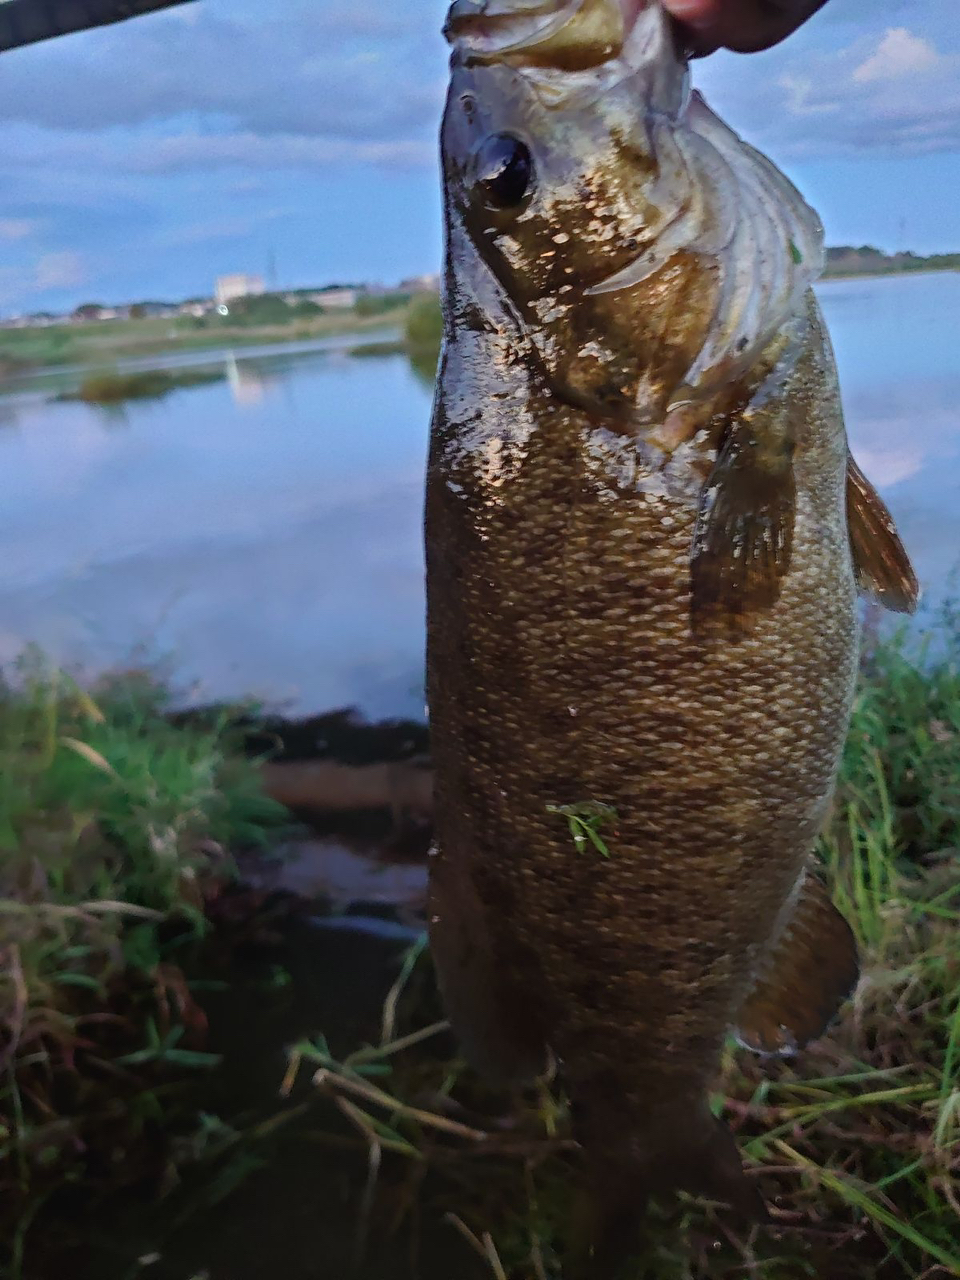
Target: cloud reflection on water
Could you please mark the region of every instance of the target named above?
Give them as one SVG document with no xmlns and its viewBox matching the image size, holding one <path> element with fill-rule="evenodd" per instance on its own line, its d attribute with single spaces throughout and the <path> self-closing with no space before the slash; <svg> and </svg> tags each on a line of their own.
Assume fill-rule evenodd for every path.
<svg viewBox="0 0 960 1280">
<path fill-rule="evenodd" d="M 422 714 L 423 589 L 421 491 L 431 392 L 400 357 L 361 361 L 319 352 L 296 360 L 277 355 L 229 363 L 224 382 L 185 389 L 160 402 L 129 405 L 120 421 L 82 404 L 48 404 L 36 393 L 0 403 L 0 536 L 5 550 L 0 569 L 0 661 L 11 659 L 26 640 L 37 641 L 59 661 L 89 669 L 150 658 L 169 658 L 178 683 L 201 699 L 256 694 L 309 711 L 356 704 L 373 716 Z M 960 361 L 955 346 L 956 316 L 960 310 L 960 275 L 829 283 L 820 293 L 838 352 L 851 441 L 860 462 L 889 502 L 929 593 L 935 600 L 960 555 Z"/>
</svg>

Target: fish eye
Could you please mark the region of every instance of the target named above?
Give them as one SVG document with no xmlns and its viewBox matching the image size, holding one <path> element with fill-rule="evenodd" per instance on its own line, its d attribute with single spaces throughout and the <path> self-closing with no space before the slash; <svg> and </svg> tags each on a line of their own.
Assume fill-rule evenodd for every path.
<svg viewBox="0 0 960 1280">
<path fill-rule="evenodd" d="M 526 144 L 512 135 L 501 133 L 490 136 L 479 145 L 474 157 L 474 179 L 476 187 L 488 207 L 497 210 L 511 210 L 521 205 L 533 186 L 534 169 L 532 156 Z"/>
</svg>

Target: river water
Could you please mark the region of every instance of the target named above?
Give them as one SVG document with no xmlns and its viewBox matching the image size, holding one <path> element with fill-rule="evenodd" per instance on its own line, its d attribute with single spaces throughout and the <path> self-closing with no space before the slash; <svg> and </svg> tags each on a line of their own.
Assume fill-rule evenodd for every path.
<svg viewBox="0 0 960 1280">
<path fill-rule="evenodd" d="M 326 346 L 293 349 L 193 356 L 220 371 L 222 379 L 110 411 L 76 403 L 50 402 L 50 379 L 24 382 L 0 399 L 0 662 L 9 662 L 31 641 L 57 661 L 85 673 L 127 664 L 157 663 L 185 697 L 201 700 L 255 695 L 299 712 L 355 705 L 371 717 L 423 715 L 423 620 L 421 494 L 431 390 L 401 356 L 357 359 Z M 859 460 L 894 512 L 933 606 L 945 593 L 960 550 L 960 273 L 832 282 L 819 289 L 839 358 L 851 441 Z"/>
</svg>

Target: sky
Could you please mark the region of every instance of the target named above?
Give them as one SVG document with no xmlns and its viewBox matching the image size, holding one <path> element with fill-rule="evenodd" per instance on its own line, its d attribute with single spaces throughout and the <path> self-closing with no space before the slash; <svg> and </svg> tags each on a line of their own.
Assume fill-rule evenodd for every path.
<svg viewBox="0 0 960 1280">
<path fill-rule="evenodd" d="M 80 304 L 209 295 L 219 273 L 274 271 L 281 288 L 357 280 L 390 282 L 438 269 L 441 241 L 435 138 L 447 76 L 440 0 L 199 0 L 174 10 L 0 54 L 0 315 Z M 951 0 L 832 0 L 804 29 L 774 51 L 746 57 L 723 53 L 695 64 L 695 81 L 718 113 L 786 170 L 825 219 L 828 241 L 930 252 L 960 250 L 960 7 Z"/>
</svg>

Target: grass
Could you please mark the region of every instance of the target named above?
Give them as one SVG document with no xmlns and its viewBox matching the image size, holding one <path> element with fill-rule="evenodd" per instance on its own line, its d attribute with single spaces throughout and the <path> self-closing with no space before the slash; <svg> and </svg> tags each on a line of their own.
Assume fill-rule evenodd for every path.
<svg viewBox="0 0 960 1280">
<path fill-rule="evenodd" d="M 179 964 L 186 946 L 205 934 L 205 896 L 232 876 L 231 849 L 261 842 L 284 814 L 261 794 L 254 766 L 236 756 L 224 727 L 176 728 L 164 717 L 165 691 L 141 677 L 118 678 L 89 693 L 32 657 L 22 665 L 16 687 L 0 686 L 0 1239 L 13 1241 L 13 1273 L 31 1215 L 53 1188 L 81 1180 L 92 1185 L 136 1178 L 157 1161 L 170 1115 L 169 1085 L 178 1075 L 217 1064 L 205 1047 L 205 1020 Z"/>
<path fill-rule="evenodd" d="M 610 851 L 606 841 L 599 835 L 602 829 L 616 824 L 618 814 L 610 806 L 597 802 L 586 802 L 578 805 L 566 806 L 547 805 L 547 812 L 565 819 L 575 850 L 585 853 L 588 843 L 605 858 L 610 858 Z"/>
<path fill-rule="evenodd" d="M 345 1140 L 365 1158 L 352 1193 L 353 1219 L 335 1230 L 355 1233 L 358 1257 L 371 1234 L 408 1233 L 442 1223 L 463 1249 L 463 1273 L 507 1280 L 557 1280 L 566 1273 L 578 1207 L 577 1159 L 563 1090 L 552 1077 L 519 1096 L 491 1091 L 455 1056 L 423 942 L 410 952 L 386 1001 L 374 1041 L 337 1055 L 320 1035 L 291 1048 L 283 1093 L 312 1072 L 322 1112 L 290 1104 L 248 1132 L 232 1115 L 178 1128 L 175 1082 L 218 1066 L 183 965 L 187 949 L 206 928 L 205 901 L 230 875 L 229 849 L 260 840 L 280 815 L 263 800 L 250 765 L 237 761 L 225 718 L 167 719 L 163 691 L 146 681 L 120 679 L 90 693 L 35 665 L 24 670 L 18 690 L 0 689 L 0 1236 L 10 1241 L 15 1276 L 28 1238 L 57 1227 L 55 1205 L 42 1203 L 51 1189 L 73 1181 L 109 1191 L 165 1165 L 172 1133 L 183 1151 L 212 1155 L 209 1192 L 191 1192 L 191 1204 L 219 1203 L 268 1157 L 260 1137 L 295 1119 L 318 1149 L 339 1152 Z M 949 615 L 945 631 L 920 652 L 904 638 L 873 640 L 867 651 L 834 810 L 819 851 L 835 897 L 857 928 L 865 960 L 862 985 L 834 1029 L 793 1063 L 762 1063 L 730 1046 L 713 1101 L 737 1135 L 745 1163 L 771 1209 L 772 1228 L 743 1229 L 713 1208 L 684 1199 L 659 1205 L 647 1220 L 645 1254 L 625 1269 L 622 1280 L 795 1280 L 896 1280 L 960 1275 L 960 794 L 960 625 Z M 556 813 L 576 849 L 599 853 L 611 815 L 592 803 Z"/>
<path fill-rule="evenodd" d="M 221 370 L 197 369 L 181 369 L 172 371 L 104 372 L 91 373 L 85 377 L 76 391 L 62 393 L 55 397 L 59 401 L 77 401 L 99 405 L 117 405 L 132 400 L 160 399 L 180 388 L 222 381 L 225 375 Z"/>
<path fill-rule="evenodd" d="M 743 1230 L 714 1209 L 683 1199 L 659 1207 L 648 1220 L 645 1255 L 624 1269 L 624 1280 L 716 1280 L 748 1276 L 768 1280 L 892 1280 L 960 1276 L 960 639 L 955 615 L 938 650 L 917 652 L 903 637 L 873 642 L 866 656 L 834 811 L 819 850 L 833 895 L 857 929 L 865 961 L 859 992 L 829 1034 L 793 1062 L 763 1063 L 730 1046 L 715 1102 L 737 1134 L 747 1167 L 771 1209 L 772 1227 Z M 519 1099 L 489 1092 L 449 1052 L 428 965 L 419 963 L 404 1010 L 405 1032 L 395 1025 L 396 991 L 380 1044 L 335 1061 L 322 1039 L 296 1047 L 290 1071 L 309 1065 L 368 1151 L 369 1182 L 357 1199 L 361 1233 L 368 1229 L 377 1184 L 383 1204 L 402 1205 L 408 1221 L 445 1215 L 489 1273 L 505 1280 L 558 1278 L 569 1254 L 577 1193 L 565 1098 L 551 1080 Z"/>
</svg>

